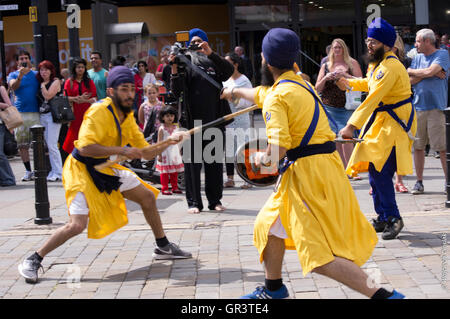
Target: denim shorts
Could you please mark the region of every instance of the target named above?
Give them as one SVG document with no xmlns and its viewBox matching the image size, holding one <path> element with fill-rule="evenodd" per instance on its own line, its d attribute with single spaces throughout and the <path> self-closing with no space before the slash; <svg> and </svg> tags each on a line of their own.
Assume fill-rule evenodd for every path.
<svg viewBox="0 0 450 319">
<path fill-rule="evenodd" d="M 329 106 L 324 104 L 324 106 L 327 111 L 329 116 L 335 121 L 338 126 L 336 129 L 336 127 L 329 118 L 329 121 L 330 127 L 333 131 L 337 133 L 347 125 L 347 123 L 351 116 L 353 112 L 352 110 L 348 110 L 344 108 L 340 108 Z M 337 128 L 337 132 L 336 131 Z"/>
</svg>

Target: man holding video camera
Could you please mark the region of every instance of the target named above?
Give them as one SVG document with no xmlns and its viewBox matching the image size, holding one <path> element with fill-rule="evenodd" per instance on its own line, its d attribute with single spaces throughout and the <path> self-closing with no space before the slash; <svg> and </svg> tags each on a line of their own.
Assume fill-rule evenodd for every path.
<svg viewBox="0 0 450 319">
<path fill-rule="evenodd" d="M 231 112 L 226 101 L 220 99 L 221 83 L 229 79 L 235 70 L 229 62 L 212 51 L 208 43 L 208 37 L 203 30 L 196 28 L 189 31 L 189 46 L 187 50 L 179 50 L 170 53 L 169 60 L 172 66 L 171 79 L 171 88 L 173 93 L 177 98 L 182 97 L 183 104 L 179 113 L 181 126 L 190 129 L 194 127 L 194 123 L 199 121 L 203 124 L 213 121 Z M 203 210 L 201 194 L 201 184 L 200 175 L 203 162 L 205 171 L 205 191 L 208 202 L 208 209 L 215 211 L 221 211 L 225 210 L 221 203 L 223 188 L 223 163 L 215 160 L 211 162 L 203 159 L 203 152 L 209 141 L 201 141 L 202 145 L 196 145 L 196 138 L 192 138 L 189 142 L 191 159 L 185 159 L 186 198 L 189 206 L 188 212 L 195 214 Z M 196 162 L 194 154 L 201 150 L 202 157 L 200 162 Z M 225 125 L 218 128 L 224 133 Z"/>
</svg>

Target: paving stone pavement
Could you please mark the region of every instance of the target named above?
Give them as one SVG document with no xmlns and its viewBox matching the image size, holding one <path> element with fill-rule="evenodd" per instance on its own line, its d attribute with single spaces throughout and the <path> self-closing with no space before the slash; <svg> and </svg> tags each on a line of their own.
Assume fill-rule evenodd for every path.
<svg viewBox="0 0 450 319">
<path fill-rule="evenodd" d="M 35 226 L 34 183 L 19 182 L 16 187 L 0 189 L 0 298 L 53 299 L 67 298 L 78 299 L 114 299 L 234 299 L 253 290 L 258 285 L 264 282 L 264 275 L 256 249 L 252 244 L 253 223 L 258 211 L 272 192 L 272 188 L 253 188 L 245 191 L 238 187 L 224 190 L 223 204 L 229 209 L 221 213 L 205 211 L 197 215 L 187 215 L 184 195 L 160 196 L 157 203 L 168 239 L 193 254 L 193 258 L 186 260 L 162 261 L 152 260 L 154 238 L 146 223 L 139 206 L 128 201 L 129 224 L 106 238 L 98 240 L 88 240 L 85 233 L 72 239 L 48 255 L 43 262 L 45 272 L 40 274 L 40 283 L 33 285 L 27 284 L 18 274 L 17 265 L 45 242 L 49 235 L 68 220 L 62 183 L 49 183 L 48 188 L 53 224 L 46 226 Z M 380 239 L 370 259 L 363 267 L 378 285 L 399 290 L 409 298 L 450 298 L 450 280 L 448 273 L 450 251 L 443 237 L 450 238 L 450 210 L 445 207 L 444 180 L 438 159 L 427 157 L 424 182 L 426 194 L 421 195 L 397 194 L 398 204 L 406 225 L 398 239 L 387 241 Z M 292 299 L 359 299 L 365 297 L 335 281 L 314 273 L 304 277 L 295 251 L 287 251 L 283 265 L 283 278 Z M 368 218 L 376 217 L 369 193 L 368 176 L 363 174 L 363 181 L 351 181 L 363 211 Z M 18 181 L 25 170 L 19 158 L 13 158 L 12 165 Z M 404 183 L 411 189 L 415 181 L 414 176 L 407 176 Z M 237 187 L 243 182 L 237 178 Z"/>
</svg>

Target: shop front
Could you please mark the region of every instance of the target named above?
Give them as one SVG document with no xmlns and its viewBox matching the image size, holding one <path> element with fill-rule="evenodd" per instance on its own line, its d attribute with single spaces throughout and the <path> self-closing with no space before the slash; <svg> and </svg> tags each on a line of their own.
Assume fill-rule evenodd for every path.
<svg viewBox="0 0 450 319">
<path fill-rule="evenodd" d="M 403 38 L 408 49 L 413 46 L 416 30 L 425 27 L 430 27 L 443 33 L 448 32 L 448 16 L 443 4 L 437 1 L 407 0 L 311 0 L 265 0 L 247 1 L 233 0 L 229 2 L 230 8 L 230 32 L 232 36 L 232 45 L 243 45 L 248 57 L 253 61 L 254 69 L 259 70 L 261 60 L 260 56 L 262 39 L 269 29 L 275 27 L 289 28 L 298 33 L 301 39 L 301 52 L 298 58 L 298 62 L 303 72 L 315 79 L 320 69 L 320 61 L 326 54 L 326 48 L 336 37 L 344 40 L 349 48 L 350 55 L 362 63 L 362 57 L 365 52 L 365 42 L 367 23 L 380 16 L 391 23 Z M 254 85 L 259 83 L 259 72 L 255 72 Z M 420 8 L 420 12 L 416 12 L 416 8 Z"/>
</svg>

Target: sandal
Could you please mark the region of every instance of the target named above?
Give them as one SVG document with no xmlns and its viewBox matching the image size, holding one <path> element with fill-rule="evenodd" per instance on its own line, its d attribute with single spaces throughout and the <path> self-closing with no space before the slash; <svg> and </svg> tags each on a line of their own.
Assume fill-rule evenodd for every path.
<svg viewBox="0 0 450 319">
<path fill-rule="evenodd" d="M 165 190 L 161 192 L 163 195 L 172 195 L 172 192 L 167 190 Z"/>
<path fill-rule="evenodd" d="M 353 177 L 353 180 L 356 181 L 362 180 L 362 177 L 358 175 L 357 175 Z"/>
<path fill-rule="evenodd" d="M 409 189 L 408 191 L 408 188 L 401 183 L 396 183 L 395 185 L 395 189 L 397 192 L 404 193 L 408 193 Z"/>
<path fill-rule="evenodd" d="M 239 188 L 244 189 L 249 189 L 253 187 L 254 186 L 248 183 L 245 183 Z"/>
<path fill-rule="evenodd" d="M 235 182 L 232 180 L 228 180 L 228 181 L 224 183 L 224 187 L 227 188 L 233 188 L 235 186 Z"/>
</svg>

